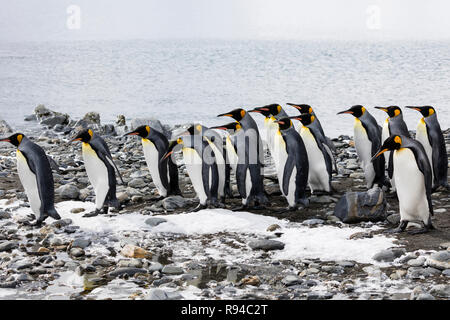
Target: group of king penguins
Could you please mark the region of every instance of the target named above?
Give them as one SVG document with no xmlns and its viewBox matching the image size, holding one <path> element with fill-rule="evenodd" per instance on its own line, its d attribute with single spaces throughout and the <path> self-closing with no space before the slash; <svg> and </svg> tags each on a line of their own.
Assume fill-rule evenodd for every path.
<svg viewBox="0 0 450 320">
<path fill-rule="evenodd" d="M 335 157 L 335 145 L 326 136 L 319 120 L 311 105 L 287 103 L 300 112 L 295 116 L 289 116 L 278 103 L 247 110 L 239 108 L 217 116 L 234 118 L 233 122 L 209 128 L 199 124 L 194 124 L 170 142 L 163 133 L 147 125 L 141 126 L 124 136 L 140 136 L 146 162 L 151 176 L 161 198 L 173 195 L 181 195 L 178 179 L 178 168 L 172 154 L 180 147 L 187 172 L 200 203 L 192 212 L 207 208 L 223 208 L 227 197 L 232 198 L 231 173 L 235 175 L 239 195 L 243 205 L 231 210 L 260 209 L 269 205 L 269 197 L 264 187 L 264 147 L 258 126 L 251 114 L 264 115 L 264 129 L 267 148 L 274 162 L 280 189 L 288 204 L 287 208 L 279 213 L 301 209 L 309 205 L 307 187 L 311 194 L 330 194 L 334 191 L 331 184 L 333 172 L 338 172 Z M 395 232 L 403 232 L 410 222 L 422 222 L 424 227 L 415 232 L 425 232 L 433 228 L 431 221 L 433 210 L 431 193 L 440 188 L 448 189 L 447 173 L 448 161 L 445 141 L 437 117 L 436 111 L 432 106 L 414 107 L 405 107 L 419 111 L 422 115 L 417 128 L 416 138 L 412 140 L 399 106 L 375 107 L 387 113 L 388 117 L 382 128 L 364 106 L 356 105 L 337 114 L 350 114 L 354 116 L 354 143 L 365 177 L 368 189 L 375 187 L 396 190 L 399 202 L 401 221 Z M 9 142 L 17 147 L 17 170 L 38 226 L 48 217 L 61 219 L 54 206 L 54 183 L 50 163 L 43 149 L 19 132 L 0 141 Z M 119 211 L 120 205 L 116 195 L 116 174 L 123 181 L 106 142 L 91 129 L 82 129 L 69 142 L 82 142 L 82 154 L 87 175 L 95 193 L 95 211 L 83 215 L 89 217 L 108 213 L 110 206 Z"/>
</svg>

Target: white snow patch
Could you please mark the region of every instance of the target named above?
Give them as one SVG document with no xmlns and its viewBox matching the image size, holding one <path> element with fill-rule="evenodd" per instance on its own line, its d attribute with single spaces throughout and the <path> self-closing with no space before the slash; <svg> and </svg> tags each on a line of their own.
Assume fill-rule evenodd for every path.
<svg viewBox="0 0 450 320">
<path fill-rule="evenodd" d="M 119 215 L 115 217 L 106 217 L 101 215 L 89 218 L 82 218 L 83 213 L 74 214 L 69 211 L 74 208 L 85 208 L 87 212 L 94 210 L 94 204 L 89 202 L 71 201 L 59 202 L 56 207 L 62 218 L 69 218 L 85 232 L 96 232 L 101 233 L 106 232 L 115 233 L 121 231 L 135 231 L 146 230 L 152 233 L 175 233 L 189 235 L 197 235 L 214 234 L 222 232 L 235 233 L 248 237 L 248 241 L 256 238 L 271 235 L 266 229 L 273 224 L 281 225 L 282 237 L 275 239 L 285 243 L 285 249 L 273 252 L 273 259 L 284 260 L 309 259 L 315 258 L 327 261 L 351 260 L 361 263 L 379 264 L 371 258 L 380 251 L 397 246 L 392 242 L 396 239 L 378 235 L 368 239 L 349 240 L 350 236 L 355 233 L 378 229 L 377 225 L 371 228 L 323 226 L 313 228 L 273 217 L 254 214 L 247 212 L 234 212 L 224 209 L 204 210 L 197 212 L 172 215 L 155 215 L 168 221 L 155 227 L 150 226 L 144 223 L 150 217 L 135 213 Z M 20 213 L 29 212 L 30 208 L 19 208 L 16 213 Z M 209 254 L 216 255 L 220 253 L 212 249 Z"/>
</svg>

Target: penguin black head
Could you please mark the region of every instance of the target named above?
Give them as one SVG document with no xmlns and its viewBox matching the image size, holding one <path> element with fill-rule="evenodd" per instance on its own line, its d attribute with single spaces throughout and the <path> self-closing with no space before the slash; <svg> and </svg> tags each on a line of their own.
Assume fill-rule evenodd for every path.
<svg viewBox="0 0 450 320">
<path fill-rule="evenodd" d="M 124 135 L 129 136 L 134 135 L 139 136 L 143 138 L 147 137 L 150 133 L 151 128 L 147 125 L 142 125 L 144 126 L 140 126 L 133 131 L 126 134 Z"/>
<path fill-rule="evenodd" d="M 160 162 L 162 162 L 165 160 L 174 153 L 175 150 L 173 149 L 179 145 L 183 145 L 184 143 L 183 139 L 181 137 L 176 140 L 170 141 L 169 144 L 168 148 L 166 152 L 161 159 Z"/>
<path fill-rule="evenodd" d="M 358 118 L 364 115 L 366 111 L 365 107 L 364 107 L 361 105 L 356 105 L 345 111 L 339 112 L 338 115 L 341 114 L 351 114 L 355 117 Z"/>
<path fill-rule="evenodd" d="M 385 140 L 385 141 L 378 152 L 377 153 L 372 159 L 372 161 L 374 161 L 385 152 L 390 151 L 399 150 L 402 146 L 402 137 L 398 135 L 394 135 L 396 136 L 392 136 Z"/>
<path fill-rule="evenodd" d="M 239 109 L 235 109 L 227 113 L 221 114 L 217 116 L 219 117 L 223 116 L 227 116 L 231 117 L 237 121 L 241 121 L 245 116 L 246 115 L 246 111 L 243 109 L 241 108 L 237 108 Z"/>
<path fill-rule="evenodd" d="M 89 143 L 93 136 L 93 131 L 90 129 L 86 129 L 81 131 L 69 142 L 80 141 L 85 143 Z"/>
<path fill-rule="evenodd" d="M 388 107 L 374 107 L 377 109 L 384 111 L 388 114 L 390 118 L 393 118 L 402 114 L 402 113 L 401 109 L 397 106 L 390 106 Z"/>
<path fill-rule="evenodd" d="M 201 135 L 203 130 L 203 126 L 199 124 L 195 124 L 195 125 L 190 126 L 185 132 L 180 135 L 187 135 L 185 134 L 192 135 Z"/>
<path fill-rule="evenodd" d="M 17 147 L 19 146 L 24 136 L 22 133 L 17 133 L 7 138 L 0 139 L 0 142 L 8 142 L 12 144 Z"/>
<path fill-rule="evenodd" d="M 304 126 L 307 126 L 311 124 L 315 121 L 316 117 L 313 115 L 308 113 L 304 113 L 297 116 L 291 117 L 289 119 L 297 120 L 301 122 Z"/>
<path fill-rule="evenodd" d="M 303 114 L 307 113 L 312 114 L 313 112 L 313 110 L 311 106 L 307 104 L 299 104 L 287 103 L 287 105 L 293 106 L 295 108 L 301 113 L 299 114 Z"/>
<path fill-rule="evenodd" d="M 211 129 L 228 130 L 234 132 L 240 130 L 242 128 L 239 122 L 233 122 L 225 125 L 219 126 L 211 127 Z"/>
<path fill-rule="evenodd" d="M 266 117 L 274 116 L 278 115 L 281 111 L 282 109 L 281 105 L 277 104 L 272 104 L 256 108 L 252 110 L 247 111 L 250 112 L 255 112 L 263 114 Z"/>
<path fill-rule="evenodd" d="M 278 123 L 280 131 L 281 130 L 286 130 L 292 127 L 292 120 L 291 122 L 290 118 L 283 118 L 276 121 L 274 122 Z"/>
<path fill-rule="evenodd" d="M 431 106 L 424 106 L 420 107 L 414 106 L 406 106 L 406 108 L 412 109 L 420 112 L 425 118 L 431 116 L 436 113 L 435 108 Z"/>
</svg>

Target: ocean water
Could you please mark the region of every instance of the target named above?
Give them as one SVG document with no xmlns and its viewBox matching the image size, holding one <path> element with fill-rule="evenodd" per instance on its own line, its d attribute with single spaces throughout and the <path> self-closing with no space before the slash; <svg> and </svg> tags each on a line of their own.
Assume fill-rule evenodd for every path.
<svg viewBox="0 0 450 320">
<path fill-rule="evenodd" d="M 436 107 L 442 128 L 450 128 L 450 42 L 355 42 L 333 41 L 265 41 L 173 40 L 161 41 L 132 40 L 124 41 L 32 42 L 22 43 L 0 43 L 0 116 L 18 130 L 28 125 L 22 118 L 31 113 L 36 105 L 43 104 L 57 111 L 68 113 L 74 118 L 79 118 L 89 111 L 99 111 L 103 122 L 112 122 L 122 113 L 128 119 L 139 117 L 153 117 L 171 125 L 198 121 L 206 125 L 220 125 L 230 120 L 216 117 L 216 115 L 238 107 L 250 108 L 272 103 L 307 103 L 313 106 L 329 136 L 352 133 L 353 122 L 350 116 L 336 116 L 337 112 L 356 104 L 364 104 L 381 123 L 385 117 L 384 112 L 371 108 L 375 106 L 398 105 L 432 105 Z M 411 110 L 404 111 L 409 129 L 415 129 L 420 114 Z M 286 105 L 286 111 L 295 116 L 296 110 Z M 261 124 L 262 116 L 254 115 Z"/>
</svg>

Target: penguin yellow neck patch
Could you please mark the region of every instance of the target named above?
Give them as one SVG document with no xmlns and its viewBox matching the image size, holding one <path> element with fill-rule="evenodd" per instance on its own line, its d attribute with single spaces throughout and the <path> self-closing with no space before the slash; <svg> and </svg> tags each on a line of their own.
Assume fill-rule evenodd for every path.
<svg viewBox="0 0 450 320">
<path fill-rule="evenodd" d="M 246 114 L 246 111 L 245 110 L 241 110 L 241 116 L 243 119 Z"/>
</svg>

